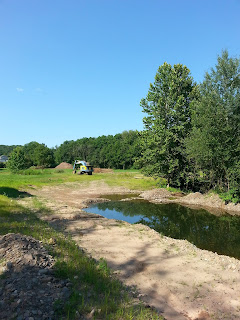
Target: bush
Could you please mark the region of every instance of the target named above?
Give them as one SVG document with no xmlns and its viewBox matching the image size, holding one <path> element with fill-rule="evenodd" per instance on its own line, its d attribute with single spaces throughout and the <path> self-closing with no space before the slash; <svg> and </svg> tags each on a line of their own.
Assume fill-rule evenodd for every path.
<svg viewBox="0 0 240 320">
<path fill-rule="evenodd" d="M 239 190 L 229 190 L 229 191 L 224 193 L 220 193 L 219 196 L 224 202 L 225 200 L 225 204 L 227 204 L 231 202 L 236 204 L 240 202 Z"/>
<path fill-rule="evenodd" d="M 29 163 L 25 156 L 24 152 L 23 147 L 18 147 L 14 149 L 10 155 L 10 158 L 7 163 L 7 167 L 11 172 L 16 173 L 29 167 Z"/>
</svg>

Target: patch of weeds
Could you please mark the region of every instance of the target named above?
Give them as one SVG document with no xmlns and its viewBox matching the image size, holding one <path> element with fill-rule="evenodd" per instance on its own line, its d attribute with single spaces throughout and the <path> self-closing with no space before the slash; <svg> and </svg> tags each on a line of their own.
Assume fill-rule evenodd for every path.
<svg viewBox="0 0 240 320">
<path fill-rule="evenodd" d="M 55 169 L 55 172 L 58 173 L 64 173 L 64 170 L 62 169 Z"/>
<path fill-rule="evenodd" d="M 102 271 L 107 275 L 110 275 L 111 272 L 108 266 L 107 267 L 107 263 L 105 259 L 104 258 L 100 258 L 99 260 L 98 269 Z"/>
<path fill-rule="evenodd" d="M 21 170 L 23 171 L 18 171 L 18 174 L 25 175 L 35 175 L 33 176 L 39 175 L 43 175 L 44 173 L 45 172 L 41 169 L 33 169 L 29 168 L 31 169 Z"/>
<path fill-rule="evenodd" d="M 171 192 L 177 193 L 181 193 L 182 191 L 182 190 L 177 188 L 171 187 L 166 187 L 167 190 Z"/>
</svg>

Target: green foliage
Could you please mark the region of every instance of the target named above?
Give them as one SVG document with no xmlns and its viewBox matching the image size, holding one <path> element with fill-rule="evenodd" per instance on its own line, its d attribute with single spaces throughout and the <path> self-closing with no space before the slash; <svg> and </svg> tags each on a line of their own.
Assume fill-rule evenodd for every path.
<svg viewBox="0 0 240 320">
<path fill-rule="evenodd" d="M 54 154 L 53 150 L 48 148 L 45 144 L 40 144 L 34 141 L 27 144 L 25 144 L 23 148 L 24 148 L 25 156 L 29 164 L 29 168 L 31 166 L 36 166 L 45 168 L 49 167 L 53 167 L 55 164 Z"/>
<path fill-rule="evenodd" d="M 208 188 L 218 188 L 227 192 L 228 197 L 235 199 L 240 199 L 240 195 L 238 186 L 240 182 L 239 174 L 240 139 L 240 60 L 236 58 L 230 58 L 227 51 L 223 51 L 221 56 L 218 57 L 218 62 L 214 69 L 213 67 L 210 73 L 206 73 L 204 81 L 200 86 L 200 96 L 198 100 L 193 101 L 191 106 L 192 114 L 192 132 L 186 140 L 186 146 L 189 157 L 194 163 L 196 173 L 202 170 Z M 234 198 L 229 194 L 235 194 Z M 198 179 L 197 174 L 194 178 Z"/>
<path fill-rule="evenodd" d="M 149 175 L 156 176 L 163 176 L 173 185 L 182 187 L 186 185 L 189 168 L 189 164 L 186 158 L 185 152 L 184 141 L 185 137 L 189 134 L 191 128 L 190 103 L 197 96 L 197 88 L 193 80 L 187 67 L 180 64 L 172 66 L 170 64 L 164 63 L 158 70 L 156 75 L 154 84 L 151 84 L 146 98 L 141 100 L 141 106 L 146 115 L 143 120 L 145 129 L 141 134 L 142 152 L 142 156 L 138 161 L 139 165 L 144 167 L 144 171 Z"/>
<path fill-rule="evenodd" d="M 95 167 L 119 169 L 129 169 L 133 167 L 136 159 L 140 155 L 139 144 L 139 133 L 136 131 L 124 131 L 123 133 L 114 135 L 102 136 L 95 138 L 85 138 L 79 139 L 75 141 L 66 141 L 57 148 L 55 152 L 55 158 L 57 163 L 66 162 L 73 163 L 75 159 L 85 160 L 91 163 Z"/>
<path fill-rule="evenodd" d="M 0 145 L 0 155 L 4 155 L 9 156 L 10 154 L 13 150 L 14 149 L 20 145 L 10 145 L 12 146 L 4 145 Z"/>
<path fill-rule="evenodd" d="M 53 150 L 49 149 L 46 145 L 35 142 L 31 142 L 21 147 L 17 147 L 11 152 L 9 162 L 8 160 L 7 166 L 12 172 L 16 173 L 16 172 L 24 174 L 40 174 L 38 173 L 33 173 L 31 170 L 25 171 L 22 170 L 32 167 L 30 166 L 35 166 L 43 168 L 49 167 L 53 167 L 55 164 L 54 155 Z"/>
<path fill-rule="evenodd" d="M 11 151 L 10 158 L 7 163 L 7 168 L 10 169 L 11 172 L 15 173 L 25 169 L 28 168 L 28 163 L 26 158 L 25 155 L 23 147 L 16 147 L 12 152 Z"/>
<path fill-rule="evenodd" d="M 221 199 L 225 201 L 225 205 L 226 204 L 230 202 L 235 203 L 235 204 L 239 202 L 239 191 L 238 189 L 236 193 L 236 191 L 231 189 L 227 192 L 221 193 L 220 191 L 219 195 Z"/>
</svg>

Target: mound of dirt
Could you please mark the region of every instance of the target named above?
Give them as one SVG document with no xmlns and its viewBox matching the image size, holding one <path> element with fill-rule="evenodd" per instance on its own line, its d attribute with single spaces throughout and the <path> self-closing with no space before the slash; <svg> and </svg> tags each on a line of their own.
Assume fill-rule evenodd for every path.
<svg viewBox="0 0 240 320">
<path fill-rule="evenodd" d="M 57 167 L 56 165 L 55 169 L 71 169 L 74 167 L 70 164 L 65 162 L 60 163 Z"/>
<path fill-rule="evenodd" d="M 94 173 L 113 173 L 113 170 L 111 169 L 98 168 L 94 168 Z"/>
<path fill-rule="evenodd" d="M 161 188 L 160 189 L 156 189 L 145 191 L 144 192 L 140 194 L 140 197 L 144 198 L 145 200 L 157 202 L 164 202 L 169 199 L 172 195 L 171 194 L 168 190 Z"/>
<path fill-rule="evenodd" d="M 217 194 L 204 195 L 198 192 L 194 193 L 192 193 L 180 199 L 179 202 L 196 205 L 200 205 L 199 206 L 203 205 L 215 208 L 222 208 L 224 207 L 224 203 L 219 197 Z"/>
<path fill-rule="evenodd" d="M 31 237 L 18 234 L 7 234 L 0 237 L 0 319 L 4 320 L 15 319 L 32 319 L 36 320 L 51 319 L 60 319 L 54 312 L 54 305 L 57 301 L 61 303 L 70 297 L 69 281 L 64 281 L 55 277 L 53 267 L 55 262 L 53 258 L 46 250 L 41 242 Z"/>
</svg>

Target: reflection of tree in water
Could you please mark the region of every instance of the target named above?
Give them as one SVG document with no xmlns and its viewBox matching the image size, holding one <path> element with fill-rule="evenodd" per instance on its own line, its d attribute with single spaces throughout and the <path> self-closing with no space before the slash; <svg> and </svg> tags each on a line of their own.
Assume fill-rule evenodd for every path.
<svg viewBox="0 0 240 320">
<path fill-rule="evenodd" d="M 202 209 L 197 210 L 188 208 L 177 204 L 155 204 L 144 201 L 139 201 L 120 201 L 108 202 L 97 204 L 98 210 L 111 210 L 122 213 L 123 215 L 132 217 L 138 215 L 142 216 L 139 222 L 144 224 L 167 236 L 177 239 L 186 239 L 202 249 L 206 249 L 215 252 L 240 258 L 240 217 L 228 216 L 230 215 L 217 216 L 213 215 Z"/>
</svg>

